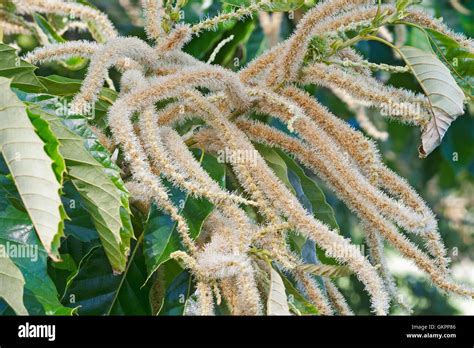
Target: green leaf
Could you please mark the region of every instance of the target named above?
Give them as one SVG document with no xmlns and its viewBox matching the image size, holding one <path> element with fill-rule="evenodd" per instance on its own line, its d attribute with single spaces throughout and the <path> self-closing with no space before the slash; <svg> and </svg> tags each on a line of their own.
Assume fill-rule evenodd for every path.
<svg viewBox="0 0 474 348">
<path fill-rule="evenodd" d="M 244 63 L 246 60 L 246 44 L 250 38 L 252 33 L 256 26 L 255 20 L 248 20 L 243 22 L 239 22 L 231 29 L 223 33 L 222 39 L 227 38 L 233 35 L 234 39 L 221 48 L 215 59 L 214 64 L 220 64 L 220 65 L 235 69 L 236 67 L 233 60 L 237 55 L 240 51 L 241 55 L 239 58 L 239 65 Z"/>
<path fill-rule="evenodd" d="M 306 175 L 303 169 L 299 166 L 297 162 L 280 149 L 275 149 L 276 153 L 282 158 L 286 165 L 289 173 L 292 172 L 298 176 L 290 180 L 293 187 L 298 186 L 293 182 L 297 181 L 303 192 L 299 192 L 297 196 L 300 200 L 300 202 L 306 199 L 308 200 L 311 206 L 311 211 L 316 218 L 332 228 L 337 230 L 339 229 L 333 208 L 329 205 L 323 192 L 317 183 Z M 304 197 L 300 196 L 304 195 Z"/>
<path fill-rule="evenodd" d="M 265 160 L 269 166 L 274 172 L 275 174 L 285 185 L 294 195 L 295 191 L 288 179 L 288 170 L 287 166 L 285 162 L 276 151 L 276 150 L 270 147 L 266 146 L 262 144 L 255 144 L 254 142 L 254 146 L 260 154 Z"/>
<path fill-rule="evenodd" d="M 163 308 L 166 292 L 171 285 L 175 279 L 183 270 L 183 269 L 177 261 L 171 259 L 161 265 L 155 273 L 151 282 L 149 298 L 152 310 L 152 315 L 158 315 Z"/>
<path fill-rule="evenodd" d="M 150 309 L 148 299 L 148 288 L 140 288 L 146 277 L 146 271 L 144 265 L 144 261 L 141 256 L 141 244 L 137 242 L 126 270 L 120 275 L 114 273 L 108 262 L 103 248 L 96 248 L 91 251 L 81 264 L 77 273 L 69 280 L 63 302 L 65 305 L 77 307 L 79 315 L 150 315 Z"/>
<path fill-rule="evenodd" d="M 270 287 L 268 296 L 267 307 L 267 315 L 290 315 L 287 296 L 285 291 L 285 287 L 283 281 L 278 272 L 273 269 L 273 267 L 270 267 Z"/>
<path fill-rule="evenodd" d="M 461 46 L 454 40 L 444 34 L 431 29 L 424 29 L 428 36 L 435 51 L 445 65 L 449 67 L 454 77 L 460 86 L 465 92 L 468 95 L 472 97 L 474 93 L 474 54 Z"/>
<path fill-rule="evenodd" d="M 96 227 L 113 269 L 118 272 L 124 272 L 126 265 L 127 257 L 130 247 L 130 240 L 133 236 L 133 231 L 130 220 L 130 210 L 128 200 L 128 193 L 120 176 L 120 169 L 111 161 L 109 152 L 100 145 L 87 125 L 86 120 L 79 116 L 70 116 L 65 120 L 49 112 L 34 107 L 30 109 L 31 114 L 37 115 L 49 123 L 53 131 L 61 143 L 60 150 L 66 161 L 69 177 L 81 196 L 83 205 L 90 215 Z"/>
<path fill-rule="evenodd" d="M 0 117 L 2 121 L 0 131 L 0 148 L 10 172 L 20 193 L 23 202 L 39 237 L 48 253 L 53 259 L 59 260 L 59 253 L 60 237 L 64 235 L 63 229 L 65 213 L 61 202 L 60 195 L 61 184 L 56 176 L 58 172 L 53 170 L 53 164 L 60 163 L 59 159 L 53 161 L 44 149 L 45 144 L 37 134 L 27 115 L 25 106 L 9 88 L 11 80 L 0 77 Z"/>
<path fill-rule="evenodd" d="M 51 279 L 47 272 L 47 255 L 38 238 L 34 231 L 31 221 L 26 213 L 18 210 L 8 203 L 5 191 L 0 190 L 0 244 L 6 250 L 18 250 L 16 255 L 11 254 L 10 257 L 22 274 L 25 281 L 23 300 L 29 314 L 36 315 L 72 315 L 73 309 L 63 307 L 59 301 L 57 289 Z M 22 251 L 21 258 L 18 251 Z"/>
<path fill-rule="evenodd" d="M 288 303 L 291 311 L 298 315 L 314 315 L 318 314 L 318 310 L 303 296 L 301 294 L 285 276 L 280 273 L 280 275 L 285 286 L 286 292 L 288 295 Z"/>
<path fill-rule="evenodd" d="M 21 272 L 7 255 L 3 255 L 3 251 L 0 256 L 0 298 L 3 298 L 18 315 L 27 315 L 28 313 L 23 303 L 23 289 L 25 281 Z M 0 251 L 5 250 L 2 247 Z"/>
<path fill-rule="evenodd" d="M 97 25 L 95 21 L 87 21 L 88 28 L 90 33 L 94 39 L 96 41 L 99 43 L 103 43 L 107 41 L 109 39 L 106 37 L 104 37 L 104 35 L 100 30 Z M 85 6 L 90 7 L 94 9 L 98 8 L 89 2 L 90 1 L 84 0 L 77 0 L 77 2 Z"/>
<path fill-rule="evenodd" d="M 425 157 L 431 153 L 435 148 L 439 146 L 444 136 L 452 122 L 460 115 L 464 114 L 464 105 L 465 97 L 463 92 L 452 76 L 448 68 L 433 54 L 429 52 L 425 52 L 417 48 L 409 46 L 405 46 L 399 49 L 403 58 L 414 74 L 421 86 L 429 101 L 430 105 L 431 118 L 429 122 L 422 130 L 422 144 L 419 149 L 420 156 Z"/>
<path fill-rule="evenodd" d="M 47 94 L 58 96 L 71 96 L 79 92 L 82 85 L 82 80 L 74 79 L 57 75 L 51 75 L 46 77 L 39 77 L 39 79 L 42 83 L 45 89 Z M 115 101 L 118 95 L 117 92 L 109 88 L 103 87 L 100 93 L 99 99 L 111 104 Z"/>
<path fill-rule="evenodd" d="M 44 33 L 47 38 L 49 43 L 63 43 L 67 42 L 53 27 L 44 17 L 34 12 L 33 18 L 38 27 Z M 87 64 L 88 60 L 80 57 L 73 57 L 68 59 L 59 61 L 64 67 L 70 70 L 79 70 L 83 68 Z"/>
<path fill-rule="evenodd" d="M 165 214 L 161 211 L 153 204 L 149 215 L 145 229 L 145 245 L 144 249 L 149 278 L 165 262 L 169 260 L 169 257 L 172 252 L 183 249 L 181 244 L 180 237 L 176 229 L 176 224 L 169 215 Z M 181 208 L 180 213 L 187 221 L 190 231 L 191 237 L 194 239 L 198 237 L 204 222 L 213 210 L 213 205 L 205 199 L 190 197 L 183 192 L 176 188 L 170 187 L 171 199 L 176 206 Z M 218 162 L 216 158 L 205 153 L 201 158 L 201 166 L 208 172 L 211 177 L 223 187 L 225 186 L 225 168 Z"/>
<path fill-rule="evenodd" d="M 397 12 L 402 12 L 402 13 L 409 7 L 422 2 L 422 0 L 397 0 L 396 2 L 396 6 Z"/>
<path fill-rule="evenodd" d="M 352 271 L 346 266 L 340 266 L 320 264 L 316 265 L 317 264 L 305 264 L 296 267 L 305 272 L 307 272 L 317 276 L 326 277 L 345 277 L 351 275 Z"/>
<path fill-rule="evenodd" d="M 196 37 L 185 46 L 184 51 L 192 55 L 198 59 L 202 60 L 206 57 L 209 57 L 212 52 L 214 47 L 222 40 L 225 38 L 224 34 L 226 29 L 230 29 L 235 26 L 236 22 L 229 21 L 225 23 L 221 23 L 218 30 L 214 31 L 206 31 Z"/>
<path fill-rule="evenodd" d="M 65 104 L 67 105 L 74 94 L 78 93 L 82 85 L 82 80 L 73 79 L 56 75 L 51 75 L 47 77 L 39 77 L 39 79 L 44 86 L 48 94 L 61 97 L 67 97 L 67 99 L 62 99 L 58 100 L 58 108 Z M 104 119 L 109 108 L 116 99 L 118 95 L 117 92 L 109 88 L 104 87 L 101 91 L 98 100 L 95 104 L 94 108 L 95 124 L 97 126 L 106 126 L 106 123 Z M 30 96 L 26 96 L 27 99 L 36 98 L 39 96 Z"/>
<path fill-rule="evenodd" d="M 42 85 L 34 73 L 34 71 L 38 68 L 20 59 L 17 55 L 14 48 L 0 42 L 0 76 L 13 79 L 12 80 L 11 86 L 27 92 L 40 92 L 44 90 Z"/>
</svg>

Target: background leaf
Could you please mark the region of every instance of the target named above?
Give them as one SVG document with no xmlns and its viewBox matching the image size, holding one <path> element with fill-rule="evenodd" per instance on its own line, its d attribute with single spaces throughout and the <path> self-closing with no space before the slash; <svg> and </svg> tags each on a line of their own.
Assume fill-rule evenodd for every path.
<svg viewBox="0 0 474 348">
<path fill-rule="evenodd" d="M 44 89 L 34 72 L 38 68 L 22 60 L 17 56 L 14 48 L 0 42 L 0 76 L 13 79 L 12 80 L 11 86 L 29 92 L 40 92 Z"/>
<path fill-rule="evenodd" d="M 69 282 L 66 293 L 63 300 L 66 305 L 74 307 L 78 307 L 78 313 L 84 315 L 150 315 L 150 309 L 148 299 L 148 289 L 139 287 L 144 283 L 146 277 L 146 273 L 143 260 L 141 260 L 139 249 L 140 245 L 136 243 L 135 250 L 130 259 L 127 269 L 120 275 L 114 273 L 108 262 L 103 248 L 94 248 L 81 265 L 77 273 Z"/>
<path fill-rule="evenodd" d="M 0 257 L 0 298 L 5 299 L 8 304 L 13 308 L 18 315 L 26 315 L 28 313 L 23 303 L 23 289 L 25 281 L 21 272 L 6 254 Z"/>
<path fill-rule="evenodd" d="M 352 271 L 346 266 L 325 265 L 323 264 L 315 265 L 317 264 L 305 264 L 296 267 L 301 270 L 318 276 L 331 278 L 336 277 L 343 277 L 351 275 Z"/>
<path fill-rule="evenodd" d="M 149 279 L 160 266 L 160 265 L 169 260 L 169 257 L 172 252 L 183 249 L 178 232 L 176 230 L 176 224 L 169 215 L 165 214 L 153 204 L 148 219 L 145 230 L 144 252 L 149 276 Z M 214 208 L 212 204 L 205 199 L 190 197 L 183 192 L 176 188 L 170 187 L 171 198 L 176 207 L 181 207 L 181 213 L 185 218 L 188 224 L 190 230 L 190 234 L 193 239 L 198 237 L 205 219 L 210 215 Z M 194 151 L 195 156 L 200 156 L 201 162 L 203 169 L 207 171 L 213 180 L 217 182 L 223 187 L 225 187 L 225 170 L 223 165 L 219 163 L 216 158 L 208 154 L 200 155 L 200 152 Z"/>
</svg>

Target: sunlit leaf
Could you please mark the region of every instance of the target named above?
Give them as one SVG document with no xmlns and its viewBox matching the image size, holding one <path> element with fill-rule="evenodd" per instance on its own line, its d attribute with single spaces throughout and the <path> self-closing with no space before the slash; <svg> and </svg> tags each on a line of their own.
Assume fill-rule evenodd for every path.
<svg viewBox="0 0 474 348">
<path fill-rule="evenodd" d="M 282 279 L 277 271 L 270 267 L 270 287 L 268 296 L 267 307 L 267 315 L 290 315 L 287 297 Z"/>
</svg>

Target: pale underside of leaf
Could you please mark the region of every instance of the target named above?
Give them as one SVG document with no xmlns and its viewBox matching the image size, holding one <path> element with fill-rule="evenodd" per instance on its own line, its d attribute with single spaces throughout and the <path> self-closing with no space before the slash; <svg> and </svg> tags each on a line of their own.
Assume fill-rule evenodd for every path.
<svg viewBox="0 0 474 348">
<path fill-rule="evenodd" d="M 96 227 L 109 260 L 113 269 L 120 273 L 124 271 L 126 266 L 128 250 L 128 245 L 124 245 L 124 241 L 121 236 L 122 223 L 120 213 L 121 209 L 125 209 L 122 204 L 119 191 L 108 176 L 104 167 L 92 157 L 84 147 L 82 138 L 70 130 L 62 123 L 60 118 L 56 116 L 38 109 L 30 110 L 37 113 L 50 124 L 53 131 L 61 143 L 60 151 L 68 163 L 68 174 L 83 200 L 84 207 L 89 213 Z"/>
<path fill-rule="evenodd" d="M 425 157 L 431 153 L 435 148 L 439 146 L 450 125 L 456 118 L 464 113 L 464 106 L 465 96 L 462 90 L 452 76 L 448 68 L 431 52 L 425 52 L 415 47 L 405 46 L 400 49 L 406 62 L 411 69 L 424 91 L 429 100 L 431 116 L 430 122 L 422 128 L 422 144 L 419 149 L 420 157 Z"/>
<path fill-rule="evenodd" d="M 23 303 L 23 290 L 25 281 L 21 272 L 11 260 L 10 258 L 1 255 L 0 260 L 0 298 L 3 298 L 14 311 L 19 315 L 29 315 Z"/>
<path fill-rule="evenodd" d="M 61 214 L 62 205 L 59 193 L 61 187 L 53 170 L 53 162 L 44 149 L 45 144 L 36 133 L 34 127 L 30 121 L 26 112 L 26 108 L 10 89 L 10 79 L 0 78 L 0 149 L 16 185 L 26 209 L 41 241 L 52 260 L 59 260 L 59 238 L 63 235 L 62 228 L 63 218 Z"/>
<path fill-rule="evenodd" d="M 326 278 L 341 277 L 348 276 L 352 273 L 350 269 L 346 266 L 342 266 L 317 264 L 306 264 L 297 267 L 298 269 L 312 274 L 317 276 L 328 277 Z"/>
<path fill-rule="evenodd" d="M 279 315 L 281 316 L 286 315 L 290 315 L 287 296 L 285 291 L 285 287 L 283 282 L 280 276 L 277 271 L 270 267 L 270 286 L 267 305 L 267 315 Z"/>
</svg>

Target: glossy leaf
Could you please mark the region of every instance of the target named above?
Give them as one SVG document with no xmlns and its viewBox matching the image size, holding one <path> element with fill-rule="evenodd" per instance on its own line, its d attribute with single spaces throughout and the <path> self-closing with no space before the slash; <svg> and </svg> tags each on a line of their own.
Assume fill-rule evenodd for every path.
<svg viewBox="0 0 474 348">
<path fill-rule="evenodd" d="M 160 265 L 167 261 L 172 252 L 183 249 L 178 232 L 176 230 L 176 224 L 169 215 L 165 214 L 153 204 L 150 212 L 145 230 L 144 250 L 149 277 L 150 278 Z M 178 189 L 170 187 L 170 191 L 172 200 L 177 207 L 181 208 L 180 211 L 185 218 L 188 224 L 192 239 L 197 238 L 205 220 L 213 210 L 213 205 L 205 199 L 198 199 L 187 195 Z M 201 166 L 208 172 L 211 177 L 222 186 L 225 186 L 225 168 L 218 162 L 216 158 L 205 153 L 201 158 Z M 196 151 L 194 155 L 199 155 Z"/>
<path fill-rule="evenodd" d="M 60 195 L 61 182 L 59 182 L 53 167 L 53 163 L 58 163 L 60 159 L 52 160 L 44 149 L 46 145 L 36 132 L 35 128 L 28 117 L 25 106 L 10 89 L 10 79 L 0 78 L 0 117 L 1 121 L 0 132 L 0 148 L 6 163 L 18 189 L 23 202 L 39 237 L 48 253 L 53 259 L 58 260 L 59 256 L 58 250 L 61 236 L 63 236 L 63 229 L 65 213 L 61 202 Z M 56 156 L 60 155 L 56 152 Z"/>
<path fill-rule="evenodd" d="M 64 121 L 59 117 L 36 107 L 30 109 L 30 113 L 38 115 L 49 123 L 53 131 L 62 144 L 60 150 L 66 160 L 68 175 L 81 196 L 83 205 L 90 215 L 99 234 L 113 269 L 119 272 L 124 272 L 130 245 L 130 239 L 134 236 L 130 220 L 130 212 L 128 200 L 128 194 L 122 181 L 118 167 L 110 160 L 110 156 L 104 148 L 98 143 L 82 117 L 69 117 Z"/>
<path fill-rule="evenodd" d="M 26 315 L 28 313 L 23 303 L 23 289 L 25 281 L 21 272 L 8 256 L 9 255 L 1 255 L 0 260 L 0 298 L 3 298 L 18 315 Z M 4 245 L 1 250 L 4 250 Z"/>
<path fill-rule="evenodd" d="M 184 314 L 187 300 L 191 296 L 192 282 L 191 276 L 188 271 L 184 270 L 180 274 L 176 276 L 167 289 L 164 297 L 163 306 L 160 311 L 159 315 L 164 316 L 176 316 Z"/>
<path fill-rule="evenodd" d="M 38 68 L 20 59 L 17 55 L 14 48 L 6 44 L 0 43 L 0 76 L 13 79 L 12 80 L 11 86 L 29 92 L 39 92 L 43 91 L 43 87 L 34 72 Z"/>
<path fill-rule="evenodd" d="M 82 263 L 76 275 L 70 279 L 63 301 L 67 306 L 78 307 L 78 313 L 84 315 L 149 315 L 148 288 L 140 288 L 141 284 L 145 281 L 146 273 L 143 262 L 143 260 L 139 261 L 140 250 L 140 245 L 136 243 L 134 252 L 131 257 L 127 268 L 125 272 L 119 275 L 114 273 L 108 262 L 103 248 L 94 248 Z"/>
</svg>

